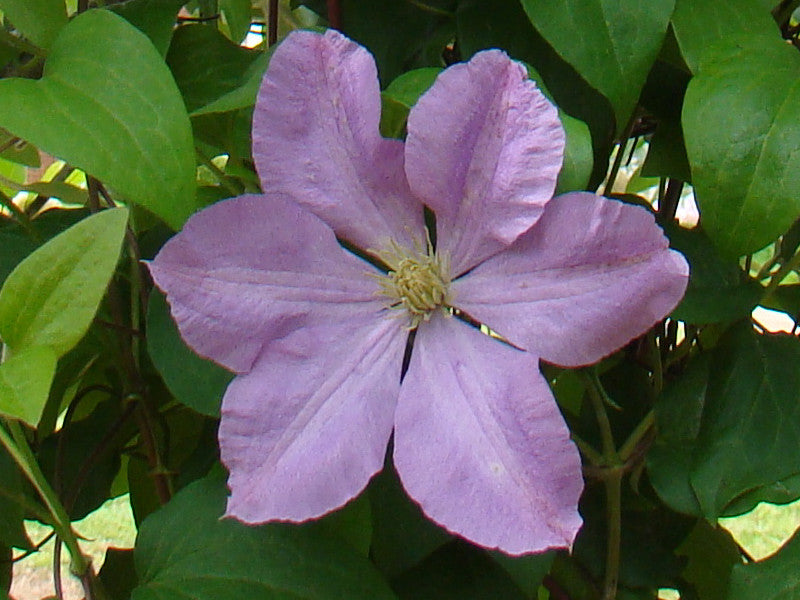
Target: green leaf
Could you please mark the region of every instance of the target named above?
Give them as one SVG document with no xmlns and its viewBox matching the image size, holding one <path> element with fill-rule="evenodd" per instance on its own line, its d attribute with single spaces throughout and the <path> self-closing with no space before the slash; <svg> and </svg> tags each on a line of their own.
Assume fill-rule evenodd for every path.
<svg viewBox="0 0 800 600">
<path fill-rule="evenodd" d="M 191 127 L 178 91 L 168 69 L 148 38 L 122 18 L 106 10 L 92 10 L 78 16 L 65 27 L 54 44 L 40 80 L 10 78 L 0 81 L 0 125 L 20 137 L 82 169 L 106 183 L 127 200 L 143 205 L 176 229 L 195 211 L 195 163 Z"/>
<path fill-rule="evenodd" d="M 429 0 L 425 3 L 409 2 L 399 2 L 395 0 L 342 0 L 343 32 L 368 48 L 375 58 L 381 82 L 385 85 L 404 72 L 414 68 L 440 66 L 442 53 L 453 37 L 455 26 L 453 12 L 456 2 L 452 0 Z"/>
<path fill-rule="evenodd" d="M 800 598 L 800 571 L 797 566 L 800 562 L 800 533 L 795 532 L 794 536 L 774 555 L 762 561 L 734 567 L 726 600 L 791 600 Z"/>
<path fill-rule="evenodd" d="M 686 557 L 688 562 L 682 573 L 682 578 L 692 586 L 698 597 L 704 600 L 727 600 L 726 592 L 732 568 L 742 562 L 738 546 L 729 532 L 719 526 L 713 527 L 706 520 L 700 519 L 690 533 L 676 551 L 677 555 Z"/>
<path fill-rule="evenodd" d="M 762 36 L 766 44 L 780 40 L 780 33 L 768 9 L 759 0 L 677 0 L 671 22 L 684 60 L 692 71 L 696 72 L 704 52 L 721 40 L 732 40 L 754 36 Z"/>
<path fill-rule="evenodd" d="M 63 26 L 67 25 L 67 15 L 64 0 L 0 0 L 0 9 L 5 13 L 5 17 L 11 21 L 15 28 L 36 45 L 46 49 L 50 47 Z"/>
<path fill-rule="evenodd" d="M 15 462 L 4 448 L 0 448 L 0 480 L 2 484 L 0 488 L 0 546 L 5 545 L 25 549 L 29 549 L 33 546 L 27 536 L 24 526 L 25 511 L 23 507 L 27 500 L 24 489 L 22 476 Z"/>
<path fill-rule="evenodd" d="M 98 576 L 110 600 L 128 600 L 137 582 L 134 561 L 134 551 L 130 549 L 121 549 L 110 547 L 105 552 L 103 564 Z"/>
<path fill-rule="evenodd" d="M 222 15 L 229 34 L 230 39 L 237 44 L 243 41 L 250 29 L 251 20 L 252 0 L 219 0 L 219 9 Z"/>
<path fill-rule="evenodd" d="M 421 96 L 429 89 L 443 69 L 439 67 L 427 67 L 409 71 L 399 76 L 388 85 L 384 91 L 384 94 L 409 108 L 415 105 Z"/>
<path fill-rule="evenodd" d="M 180 492 L 165 506 L 148 517 L 141 525 L 134 555 L 140 582 L 130 600 L 180 600 L 189 597 L 199 600 L 239 600 L 243 598 L 302 598 L 306 600 L 374 600 L 393 599 L 394 595 L 368 562 L 337 540 L 307 527 L 288 524 L 272 524 L 251 528 L 231 519 L 220 519 L 224 512 L 227 493 L 223 477 L 212 475 L 189 486 Z"/>
<path fill-rule="evenodd" d="M 698 228 L 688 230 L 675 225 L 669 225 L 665 229 L 673 249 L 680 251 L 686 258 L 691 267 L 689 284 L 684 298 L 672 314 L 672 318 L 695 324 L 702 324 L 736 320 L 749 317 L 763 293 L 763 288 L 759 283 L 746 277 L 735 261 L 722 259 L 706 235 Z"/>
<path fill-rule="evenodd" d="M 326 515 L 321 519 L 310 523 L 306 526 L 312 530 L 317 530 L 326 536 L 339 538 L 360 555 L 366 558 L 370 553 L 372 534 L 372 513 L 370 500 L 368 494 L 362 494 L 341 508 Z"/>
<path fill-rule="evenodd" d="M 176 17 L 178 12 L 186 0 L 129 0 L 118 4 L 111 5 L 109 9 L 124 18 L 130 23 L 148 36 L 155 47 L 162 56 L 166 55 L 175 25 Z"/>
<path fill-rule="evenodd" d="M 26 348 L 0 365 L 0 414 L 8 418 L 19 419 L 35 428 L 47 400 L 50 387 L 55 373 L 57 358 L 52 349 L 46 346 L 34 346 Z"/>
<path fill-rule="evenodd" d="M 38 168 L 40 165 L 40 158 L 37 149 L 32 145 L 23 141 L 20 141 L 13 144 L 0 153 L 0 159 L 24 165 L 29 167 Z M 15 137 L 10 134 L 0 130 L 0 146 L 5 147 L 9 141 Z"/>
<path fill-rule="evenodd" d="M 380 126 L 381 134 L 385 137 L 404 139 L 406 131 L 406 123 L 410 110 L 416 103 L 423 93 L 429 89 L 442 69 L 437 67 L 428 67 L 408 71 L 391 82 L 381 94 L 382 108 Z"/>
<path fill-rule="evenodd" d="M 49 346 L 59 357 L 75 346 L 88 329 L 115 269 L 124 236 L 128 213 L 125 208 L 104 211 L 81 221 L 45 244 L 23 260 L 8 277 L 0 291 L 0 337 L 13 354 L 35 346 Z"/>
<path fill-rule="evenodd" d="M 372 503 L 373 529 L 371 556 L 374 563 L 387 578 L 392 579 L 420 562 L 440 547 L 452 539 L 450 534 L 426 518 L 418 505 L 408 498 L 389 459 L 384 468 L 372 481 L 368 489 Z"/>
<path fill-rule="evenodd" d="M 656 404 L 657 438 L 648 456 L 648 466 L 651 482 L 663 501 L 676 510 L 712 519 L 727 513 L 727 509 L 747 492 L 754 501 L 753 491 L 761 488 L 769 494 L 773 484 L 800 472 L 800 456 L 795 450 L 800 444 L 800 404 L 796 401 L 800 393 L 800 339 L 786 334 L 755 334 L 748 321 L 734 326 L 720 340 L 715 351 L 702 354 L 691 362 L 682 377 L 666 388 Z"/>
<path fill-rule="evenodd" d="M 530 598 L 535 598 L 539 587 L 551 568 L 556 552 L 552 551 L 521 556 L 512 556 L 496 551 L 489 551 L 488 554 L 506 571 L 521 590 Z"/>
<path fill-rule="evenodd" d="M 556 51 L 581 74 L 586 81 L 605 96 L 614 108 L 618 132 L 625 127 L 633 111 L 649 71 L 661 47 L 675 0 L 653 0 L 643 3 L 638 0 L 624 0 L 616 2 L 606 2 L 602 0 L 564 0 L 557 2 L 546 0 L 520 0 L 531 22 Z"/>
<path fill-rule="evenodd" d="M 183 25 L 176 30 L 166 59 L 184 99 L 187 109 L 193 116 L 217 112 L 225 112 L 254 105 L 257 91 L 271 54 L 241 47 L 233 43 L 215 29 L 204 25 Z"/>
<path fill-rule="evenodd" d="M 587 188 L 594 164 L 592 143 L 589 128 L 585 123 L 560 111 L 560 118 L 566 134 L 566 142 L 562 168 L 559 174 L 555 193 L 560 194 L 568 191 L 583 190 Z"/>
<path fill-rule="evenodd" d="M 796 49 L 783 43 L 765 44 L 758 38 L 739 41 L 735 47 L 724 45 L 705 55 L 706 60 L 688 86 L 682 118 L 686 147 L 692 170 L 692 179 L 701 213 L 701 224 L 724 256 L 734 258 L 759 250 L 787 230 L 800 214 L 800 108 L 800 81 L 797 77 L 800 61 Z"/>
<path fill-rule="evenodd" d="M 393 581 L 393 587 L 402 600 L 495 600 L 499 598 L 506 600 L 526 600 L 526 597 L 503 568 L 489 558 L 485 552 L 460 540 L 456 540 L 439 549 L 423 562 Z"/>
<path fill-rule="evenodd" d="M 154 289 L 149 300 L 147 316 L 147 339 L 148 351 L 155 367 L 161 375 L 168 388 L 178 401 L 205 415 L 218 417 L 222 397 L 233 376 L 230 372 L 208 360 L 201 358 L 185 345 L 171 316 L 164 295 Z"/>
</svg>

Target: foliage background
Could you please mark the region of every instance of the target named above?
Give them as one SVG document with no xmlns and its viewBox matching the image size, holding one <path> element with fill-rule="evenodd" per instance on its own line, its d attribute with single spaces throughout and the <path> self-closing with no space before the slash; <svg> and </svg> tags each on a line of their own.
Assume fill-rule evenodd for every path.
<svg viewBox="0 0 800 600">
<path fill-rule="evenodd" d="M 0 569 L 0 591 L 10 586 L 12 549 L 34 550 L 22 521 L 36 518 L 54 531 L 66 547 L 87 597 L 138 600 L 185 598 L 425 598 L 654 598 L 663 587 L 698 600 L 789 598 L 799 590 L 800 537 L 793 537 L 775 556 L 755 561 L 718 524 L 718 519 L 747 512 L 759 502 L 788 503 L 800 497 L 800 344 L 795 331 L 800 312 L 800 65 L 796 0 L 618 0 L 354 0 L 280 3 L 245 0 L 144 0 L 112 1 L 0 0 L 0 283 L 0 335 L 5 345 L 0 378 Z M 561 111 L 569 142 L 558 190 L 590 189 L 652 208 L 675 248 L 684 253 L 693 270 L 686 297 L 668 320 L 588 372 L 544 366 L 563 412 L 583 450 L 587 487 L 580 507 L 586 523 L 572 551 L 510 559 L 455 539 L 425 520 L 403 493 L 389 463 L 360 499 L 314 524 L 250 527 L 219 519 L 226 491 L 215 438 L 220 398 L 231 375 L 193 355 L 181 342 L 161 295 L 153 290 L 142 265 L 197 209 L 228 196 L 259 191 L 249 147 L 253 100 L 273 44 L 293 28 L 331 25 L 368 47 L 378 63 L 383 93 L 382 134 L 402 138 L 408 111 L 444 66 L 496 46 L 524 64 Z M 135 550 L 112 553 L 96 578 L 69 526 L 110 499 L 127 493 L 138 532 Z M 793 321 L 789 333 L 770 334 L 752 315 L 757 306 L 778 310 Z M 699 208 L 699 226 L 692 227 L 677 209 L 693 197 Z M 250 31 L 265 39 L 256 49 L 240 46 Z"/>
</svg>

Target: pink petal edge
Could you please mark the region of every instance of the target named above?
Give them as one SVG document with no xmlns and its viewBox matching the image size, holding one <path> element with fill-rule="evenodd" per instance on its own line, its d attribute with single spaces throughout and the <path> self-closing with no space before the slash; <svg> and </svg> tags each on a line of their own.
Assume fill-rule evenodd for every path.
<svg viewBox="0 0 800 600">
<path fill-rule="evenodd" d="M 309 324 L 347 319 L 354 314 L 378 313 L 384 305 L 376 295 L 378 285 L 367 273 L 376 271 L 372 266 L 343 249 L 328 226 L 293 202 L 275 197 L 247 195 L 220 202 L 192 216 L 182 231 L 169 240 L 149 266 L 156 284 L 164 291 L 183 338 L 198 353 L 236 372 L 247 372 L 267 342 Z"/>
<path fill-rule="evenodd" d="M 250 373 L 235 378 L 224 397 L 219 435 L 223 463 L 228 467 L 231 493 L 226 514 L 248 523 L 261 523 L 269 521 L 302 521 L 320 516 L 341 506 L 360 493 L 373 475 L 383 467 L 386 448 L 393 426 L 393 416 L 399 390 L 400 370 L 407 334 L 400 320 L 368 317 L 348 322 L 302 329 L 270 345 Z"/>
<path fill-rule="evenodd" d="M 451 286 L 455 305 L 516 344 L 555 364 L 572 367 L 594 363 L 645 332 L 674 309 L 684 294 L 688 281 L 689 267 L 682 255 L 668 248 L 668 241 L 648 210 L 584 192 L 574 192 L 554 198 L 536 225 L 507 250 L 489 259 Z"/>
<path fill-rule="evenodd" d="M 406 171 L 412 191 L 436 213 L 439 248 L 451 256 L 453 276 L 459 275 L 508 245 L 535 223 L 554 191 L 563 156 L 565 137 L 556 109 L 527 77 L 526 69 L 499 50 L 477 53 L 468 63 L 451 66 L 441 73 L 431 88 L 422 96 L 409 115 L 406 148 Z"/>
<path fill-rule="evenodd" d="M 371 55 L 362 47 L 335 31 L 329 30 L 324 35 L 306 31 L 293 31 L 275 51 L 259 90 L 253 121 L 253 154 L 265 195 L 276 192 L 291 198 L 330 225 L 339 236 L 364 250 L 384 250 L 390 238 L 407 247 L 425 243 L 422 206 L 409 189 L 403 168 L 403 142 L 381 138 L 379 130 L 381 105 L 376 66 Z"/>
</svg>

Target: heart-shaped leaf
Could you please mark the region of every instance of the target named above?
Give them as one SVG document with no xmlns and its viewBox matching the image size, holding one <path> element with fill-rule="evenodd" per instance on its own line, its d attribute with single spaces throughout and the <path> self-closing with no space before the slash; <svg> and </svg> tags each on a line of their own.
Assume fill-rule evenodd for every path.
<svg viewBox="0 0 800 600">
<path fill-rule="evenodd" d="M 178 90 L 163 60 L 148 38 L 124 19 L 106 10 L 93 10 L 79 15 L 63 29 L 54 43 L 45 65 L 43 78 L 37 81 L 13 78 L 0 81 L 0 126 L 93 175 L 112 187 L 127 200 L 143 205 L 177 229 L 195 211 L 195 161 L 190 123 Z"/>
</svg>

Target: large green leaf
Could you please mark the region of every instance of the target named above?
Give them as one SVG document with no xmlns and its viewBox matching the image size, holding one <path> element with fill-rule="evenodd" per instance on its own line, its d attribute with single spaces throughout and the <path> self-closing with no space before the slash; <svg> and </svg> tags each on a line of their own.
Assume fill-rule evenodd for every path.
<svg viewBox="0 0 800 600">
<path fill-rule="evenodd" d="M 685 140 L 703 227 L 724 255 L 733 258 L 758 250 L 787 230 L 800 214 L 800 99 L 800 57 L 793 47 L 781 43 L 765 44 L 760 38 L 742 40 L 734 46 L 726 44 L 706 53 L 698 74 L 690 83 L 686 95 L 682 119 Z"/>
<path fill-rule="evenodd" d="M 88 329 L 115 269 L 124 236 L 128 213 L 125 208 L 104 211 L 81 221 L 45 244 L 23 260 L 7 278 L 0 292 L 0 336 L 13 354 L 34 346 L 48 346 L 60 357 L 79 342 Z"/>
<path fill-rule="evenodd" d="M 702 354 L 689 365 L 682 377 L 666 389 L 655 406 L 659 435 L 647 458 L 651 482 L 662 499 L 677 511 L 713 518 L 726 514 L 726 509 L 746 494 L 752 502 L 754 491 L 763 488 L 765 494 L 771 494 L 771 485 L 800 472 L 800 402 L 800 339 L 786 334 L 755 334 L 748 321 L 735 326 L 722 337 L 715 351 Z"/>
<path fill-rule="evenodd" d="M 141 525 L 135 555 L 139 584 L 132 594 L 132 600 L 181 600 L 190 597 L 196 600 L 240 600 L 244 598 L 268 598 L 278 600 L 340 600 L 380 600 L 395 597 L 367 560 L 336 539 L 310 527 L 278 523 L 251 528 L 231 519 L 220 519 L 225 509 L 226 488 L 223 477 L 212 475 L 189 486 L 173 497 L 170 503 L 148 517 Z"/>
<path fill-rule="evenodd" d="M 618 131 L 625 127 L 634 108 L 649 71 L 661 47 L 673 9 L 675 0 L 652 0 L 648 2 L 637 0 L 624 0 L 613 2 L 602 0 L 563 0 L 559 2 L 548 0 L 520 0 L 531 22 L 556 51 L 582 75 L 585 80 L 603 94 L 614 107 Z"/>
<path fill-rule="evenodd" d="M 55 373 L 57 357 L 49 346 L 33 346 L 23 350 L 0 365 L 0 415 L 10 418 L 19 419 L 34 427 L 38 424 L 44 406 L 47 401 L 51 383 Z"/>
<path fill-rule="evenodd" d="M 703 53 L 717 42 L 724 39 L 733 39 L 755 35 L 763 36 L 766 42 L 780 40 L 780 35 L 777 26 L 768 9 L 758 0 L 677 0 L 671 22 L 684 60 L 692 71 L 696 71 Z"/>
<path fill-rule="evenodd" d="M 50 154 L 60 157 L 105 182 L 127 200 L 143 205 L 177 229 L 195 211 L 195 163 L 191 127 L 178 91 L 168 69 L 148 38 L 124 19 L 106 10 L 93 10 L 80 15 L 62 30 L 45 64 L 43 79 L 37 80 L 11 78 L 0 81 L 0 126 L 33 143 Z"/>
<path fill-rule="evenodd" d="M 726 600 L 795 600 L 800 599 L 800 570 L 798 566 L 800 562 L 800 533 L 796 532 L 792 538 L 774 555 L 762 561 L 734 567 Z"/>
<path fill-rule="evenodd" d="M 187 347 L 170 315 L 168 306 L 163 295 L 155 289 L 151 294 L 147 312 L 148 350 L 152 360 L 170 391 L 177 400 L 202 414 L 218 417 L 222 396 L 233 377 L 232 373 L 217 365 L 198 356 Z"/>
<path fill-rule="evenodd" d="M 0 9 L 12 23 L 14 27 L 35 44 L 43 48 L 49 48 L 58 34 L 61 28 L 67 24 L 67 15 L 64 0 L 0 0 Z"/>
<path fill-rule="evenodd" d="M 167 63 L 183 96 L 187 109 L 193 116 L 217 112 L 224 112 L 254 105 L 257 92 L 271 53 L 239 47 L 215 29 L 204 25 L 186 25 L 176 29 L 167 57 Z"/>
</svg>

